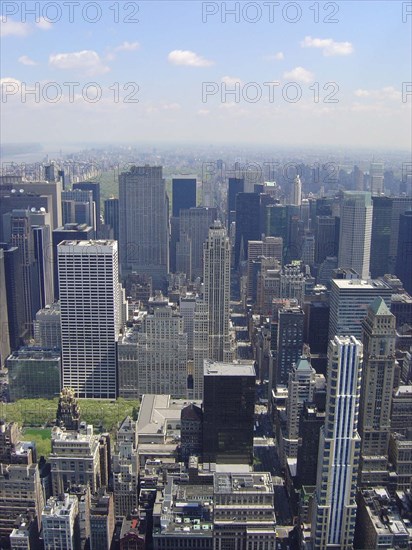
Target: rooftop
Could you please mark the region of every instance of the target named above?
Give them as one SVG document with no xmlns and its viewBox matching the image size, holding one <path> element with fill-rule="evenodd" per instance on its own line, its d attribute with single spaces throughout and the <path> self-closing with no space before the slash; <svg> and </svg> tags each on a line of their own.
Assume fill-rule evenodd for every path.
<svg viewBox="0 0 412 550">
<path fill-rule="evenodd" d="M 238 361 L 231 363 L 217 362 L 210 360 L 204 360 L 204 376 L 256 376 L 255 370 L 253 362 L 247 361 L 242 362 Z"/>
<path fill-rule="evenodd" d="M 230 473 L 215 473 L 214 478 L 214 490 L 215 494 L 247 493 L 254 493 L 258 492 L 273 493 L 273 487 L 271 475 L 268 473 L 256 472 L 254 473 L 242 473 L 238 474 Z"/>
<path fill-rule="evenodd" d="M 376 290 L 380 289 L 384 290 L 391 291 L 389 285 L 382 280 L 376 279 L 371 280 L 355 279 L 332 279 L 332 287 L 335 286 L 342 290 L 351 290 L 355 289 L 360 290 Z"/>
</svg>

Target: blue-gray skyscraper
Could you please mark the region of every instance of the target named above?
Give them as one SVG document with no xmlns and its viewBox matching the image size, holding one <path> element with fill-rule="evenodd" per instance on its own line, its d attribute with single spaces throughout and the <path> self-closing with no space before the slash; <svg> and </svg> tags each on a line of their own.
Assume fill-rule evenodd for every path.
<svg viewBox="0 0 412 550">
<path fill-rule="evenodd" d="M 123 278 L 128 272 L 144 273 L 152 277 L 154 289 L 162 289 L 166 287 L 169 268 L 168 200 L 166 194 L 165 181 L 162 176 L 162 166 L 132 166 L 128 172 L 121 173 L 119 177 L 119 232 L 120 258 Z"/>
</svg>

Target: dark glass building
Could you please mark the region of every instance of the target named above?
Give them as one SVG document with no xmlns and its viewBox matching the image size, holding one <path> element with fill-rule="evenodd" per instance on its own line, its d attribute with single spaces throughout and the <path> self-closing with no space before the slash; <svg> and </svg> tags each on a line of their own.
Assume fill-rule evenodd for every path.
<svg viewBox="0 0 412 550">
<path fill-rule="evenodd" d="M 192 208 L 196 207 L 196 178 L 172 178 L 172 217 L 179 217 L 180 213 L 180 210 Z"/>
<path fill-rule="evenodd" d="M 254 420 L 255 386 L 256 375 L 254 366 L 251 362 L 233 363 L 225 363 L 209 361 L 205 361 L 204 372 L 203 430 L 203 462 L 253 464 L 253 442 Z"/>
<path fill-rule="evenodd" d="M 389 266 L 389 258 L 392 218 L 392 206 L 393 200 L 388 197 L 373 196 L 372 201 L 373 205 L 372 224 L 371 250 L 370 257 L 370 266 L 371 278 L 376 278 L 384 275 L 390 273 Z"/>
<path fill-rule="evenodd" d="M 315 264 L 321 264 L 327 257 L 332 256 L 337 257 L 339 245 L 339 218 L 332 216 L 317 216 L 315 223 Z"/>
<path fill-rule="evenodd" d="M 239 178 L 233 177 L 228 179 L 228 187 L 227 206 L 228 228 L 230 225 L 233 221 L 236 221 L 236 197 L 238 193 L 244 193 L 244 178 Z"/>
<path fill-rule="evenodd" d="M 302 355 L 304 326 L 304 312 L 300 306 L 293 306 L 280 309 L 278 313 L 277 353 L 277 361 L 276 384 L 287 385 L 290 371 L 293 363 L 297 362 L 298 358 Z"/>
<path fill-rule="evenodd" d="M 399 222 L 399 230 L 397 254 L 396 269 L 396 274 L 401 280 L 406 291 L 410 294 L 412 294 L 412 209 L 400 215 Z"/>
<path fill-rule="evenodd" d="M 105 224 L 110 226 L 113 230 L 113 238 L 118 241 L 119 237 L 119 199 L 113 197 L 104 201 L 104 220 Z"/>
<path fill-rule="evenodd" d="M 23 293 L 23 273 L 21 267 L 21 256 L 17 247 L 4 243 L 0 243 L 0 248 L 3 249 L 4 257 L 4 267 L 5 283 L 7 303 L 8 327 L 11 351 L 19 348 L 26 331 L 25 320 L 24 300 L 22 299 Z"/>
<path fill-rule="evenodd" d="M 236 197 L 236 223 L 235 246 L 235 267 L 239 267 L 239 261 L 247 259 L 248 240 L 260 240 L 261 236 L 260 229 L 260 217 L 261 213 L 260 202 L 260 195 L 255 193 L 238 193 Z"/>
</svg>

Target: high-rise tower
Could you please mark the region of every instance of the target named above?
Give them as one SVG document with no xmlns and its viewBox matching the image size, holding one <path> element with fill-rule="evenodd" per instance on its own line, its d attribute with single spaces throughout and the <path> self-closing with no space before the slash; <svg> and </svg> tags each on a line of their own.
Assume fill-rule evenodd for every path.
<svg viewBox="0 0 412 550">
<path fill-rule="evenodd" d="M 162 289 L 166 286 L 169 262 L 168 247 L 169 236 L 168 225 L 168 203 L 165 186 L 165 181 L 162 176 L 162 166 L 151 167 L 147 166 L 132 166 L 129 172 L 122 172 L 119 177 L 119 239 L 122 276 L 131 271 L 135 271 L 152 276 L 154 288 Z"/>
<path fill-rule="evenodd" d="M 396 319 L 381 297 L 377 297 L 369 306 L 366 318 L 362 323 L 363 333 L 364 358 L 362 378 L 362 386 L 359 422 L 359 430 L 362 442 L 361 447 L 361 477 L 360 482 L 363 486 L 380 485 L 385 483 L 387 478 L 387 469 L 392 393 L 394 383 L 395 361 Z"/>
<path fill-rule="evenodd" d="M 60 290 L 63 385 L 74 389 L 78 398 L 108 398 L 112 399 L 117 397 L 117 358 L 116 353 L 118 337 L 123 318 L 122 311 L 122 296 L 118 271 L 118 247 L 116 241 L 64 241 L 58 245 L 59 288 Z"/>
<path fill-rule="evenodd" d="M 302 184 L 299 175 L 297 175 L 293 182 L 291 196 L 291 204 L 297 206 L 301 206 L 302 202 Z"/>
<path fill-rule="evenodd" d="M 358 273 L 361 279 L 369 279 L 369 270 L 372 226 L 372 214 L 373 208 L 371 200 L 371 194 L 367 192 L 345 191 L 341 211 L 338 266 L 342 268 L 352 268 Z"/>
<path fill-rule="evenodd" d="M 225 229 L 220 221 L 215 221 L 210 228 L 208 238 L 204 245 L 204 300 L 207 305 L 208 313 L 209 358 L 218 361 L 230 361 L 232 358 L 229 334 L 230 288 L 230 242 Z"/>
<path fill-rule="evenodd" d="M 317 483 L 315 495 L 315 503 L 312 519 L 312 537 L 314 550 L 335 549 L 348 550 L 352 548 L 356 516 L 356 491 L 361 440 L 357 431 L 362 365 L 362 343 L 353 336 L 335 337 L 330 342 L 328 352 L 327 400 L 325 425 L 321 430 L 318 459 Z"/>
</svg>

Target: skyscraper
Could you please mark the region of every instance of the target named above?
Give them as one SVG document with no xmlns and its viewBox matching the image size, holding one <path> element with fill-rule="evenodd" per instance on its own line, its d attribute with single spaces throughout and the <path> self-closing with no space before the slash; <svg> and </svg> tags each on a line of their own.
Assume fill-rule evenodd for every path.
<svg viewBox="0 0 412 550">
<path fill-rule="evenodd" d="M 208 238 L 204 244 L 204 300 L 207 305 L 208 311 L 209 358 L 218 361 L 230 361 L 232 357 L 229 334 L 230 290 L 230 243 L 225 229 L 220 222 L 216 220 L 210 228 Z"/>
<path fill-rule="evenodd" d="M 398 246 L 399 231 L 400 215 L 408 211 L 412 210 L 412 197 L 394 197 L 392 200 L 392 215 L 390 235 L 389 256 L 389 264 L 388 273 L 396 273 L 396 261 Z"/>
<path fill-rule="evenodd" d="M 342 268 L 352 268 L 358 273 L 361 279 L 369 279 L 369 270 L 372 224 L 372 213 L 373 209 L 370 192 L 345 191 L 341 208 L 338 266 Z"/>
<path fill-rule="evenodd" d="M 6 291 L 5 296 L 7 300 L 8 328 L 8 334 L 10 341 L 10 346 L 11 350 L 18 349 L 22 342 L 21 340 L 26 334 L 28 328 L 25 322 L 25 315 L 24 300 L 22 299 L 23 291 L 23 275 L 21 267 L 21 258 L 18 248 L 4 243 L 0 243 L 0 247 L 3 251 L 4 257 L 4 263 L 5 285 Z"/>
<path fill-rule="evenodd" d="M 118 247 L 116 241 L 64 241 L 58 245 L 58 261 L 61 310 L 63 385 L 74 389 L 78 398 L 108 398 L 112 399 L 117 397 L 117 358 L 116 351 L 118 338 L 123 319 L 121 290 L 118 271 Z"/>
<path fill-rule="evenodd" d="M 58 263 L 58 244 L 66 240 L 74 241 L 81 240 L 90 240 L 95 238 L 95 233 L 93 227 L 86 224 L 68 223 L 61 227 L 59 227 L 52 232 L 53 262 L 54 288 L 54 297 L 57 301 L 59 297 Z"/>
<path fill-rule="evenodd" d="M 352 548 L 356 516 L 356 491 L 361 441 L 357 429 L 362 367 L 362 343 L 352 336 L 336 337 L 329 343 L 328 356 L 327 399 L 325 425 L 321 430 L 318 460 L 317 482 L 315 496 L 315 503 L 312 519 L 312 537 L 314 550 L 334 549 L 348 550 Z"/>
<path fill-rule="evenodd" d="M 152 277 L 154 288 L 161 289 L 165 288 L 169 265 L 169 259 L 168 246 L 169 242 L 168 219 L 168 201 L 161 166 L 147 166 L 132 166 L 129 172 L 122 172 L 119 177 L 119 233 L 120 257 L 123 277 L 129 272 L 134 271 L 147 274 Z"/>
<path fill-rule="evenodd" d="M 302 202 L 302 185 L 299 174 L 297 175 L 292 184 L 291 200 L 290 204 L 298 206 L 301 206 Z"/>
<path fill-rule="evenodd" d="M 391 234 L 392 214 L 392 209 L 393 199 L 389 197 L 374 196 L 372 199 L 373 206 L 372 227 L 370 262 L 370 270 L 372 278 L 383 276 L 387 273 L 390 273 L 389 256 Z"/>
<path fill-rule="evenodd" d="M 73 190 L 77 190 L 90 191 L 92 192 L 92 196 L 95 206 L 95 216 L 96 228 L 95 226 L 97 237 L 99 237 L 100 225 L 101 225 L 100 214 L 101 207 L 100 196 L 100 183 L 98 182 L 84 181 L 86 182 L 78 182 L 73 184 Z"/>
<path fill-rule="evenodd" d="M 320 264 L 329 256 L 337 256 L 338 252 L 339 232 L 339 218 L 332 216 L 316 216 L 315 227 L 315 263 Z"/>
<path fill-rule="evenodd" d="M 239 262 L 243 260 L 247 260 L 248 244 L 248 240 L 260 240 L 261 236 L 260 227 L 261 210 L 260 203 L 260 195 L 256 193 L 238 193 L 236 197 L 236 224 L 235 247 L 235 267 L 239 267 Z"/>
<path fill-rule="evenodd" d="M 137 355 L 136 378 L 137 396 L 140 397 L 144 394 L 169 394 L 177 398 L 185 398 L 187 394 L 187 335 L 183 331 L 183 317 L 171 309 L 167 299 L 162 296 L 158 296 L 154 299 L 149 301 L 149 306 L 154 309 L 144 318 L 141 329 L 137 335 Z"/>
<path fill-rule="evenodd" d="M 241 363 L 226 363 L 210 361 L 205 361 L 204 367 L 203 436 L 203 458 L 204 462 L 252 464 L 253 460 L 253 439 L 254 417 L 255 385 L 256 374 L 253 364 L 245 362 Z"/>
<path fill-rule="evenodd" d="M 302 355 L 304 324 L 304 313 L 300 305 L 281 308 L 278 313 L 277 351 L 276 384 L 287 385 L 289 376 L 293 363 L 297 363 L 298 359 Z"/>
<path fill-rule="evenodd" d="M 396 268 L 396 274 L 401 280 L 406 290 L 412 295 L 412 209 L 400 215 L 399 224 L 399 231 L 398 244 Z"/>
<path fill-rule="evenodd" d="M 77 189 L 75 190 L 62 192 L 62 209 L 63 225 L 69 223 L 86 224 L 92 226 L 96 232 L 96 215 L 95 204 L 93 200 L 93 195 L 91 191 Z"/>
<path fill-rule="evenodd" d="M 359 431 L 361 438 L 361 459 L 360 484 L 365 486 L 386 484 L 387 476 L 387 469 L 392 393 L 394 382 L 395 358 L 396 320 L 381 297 L 377 297 L 368 308 L 366 319 L 362 322 L 364 355 L 359 422 Z"/>
<path fill-rule="evenodd" d="M 208 237 L 209 229 L 215 219 L 217 219 L 217 209 L 208 207 L 197 207 L 180 211 L 179 226 L 179 239 L 184 241 L 188 238 L 190 239 L 191 259 L 191 274 L 192 278 L 203 277 L 203 246 Z"/>
<path fill-rule="evenodd" d="M 283 444 L 285 456 L 297 458 L 299 434 L 299 419 L 305 402 L 309 403 L 313 402 L 315 388 L 316 372 L 311 365 L 310 362 L 306 356 L 301 356 L 296 363 L 293 364 L 289 374 L 288 389 L 288 397 L 286 410 L 287 414 L 286 428 L 286 432 Z"/>
<path fill-rule="evenodd" d="M 330 301 L 329 336 L 329 341 L 336 335 L 353 335 L 358 339 L 362 338 L 362 322 L 366 315 L 368 306 L 377 297 L 382 297 L 389 309 L 391 303 L 391 296 L 394 292 L 389 285 L 382 280 L 378 279 L 367 282 L 359 279 L 332 279 Z"/>
<path fill-rule="evenodd" d="M 282 263 L 283 243 L 283 239 L 279 237 L 263 237 L 262 240 L 256 241 L 248 241 L 248 272 L 247 270 L 248 281 L 247 290 L 249 299 L 253 297 L 253 262 L 262 256 L 278 260 L 280 264 Z"/>
<path fill-rule="evenodd" d="M 370 165 L 369 177 L 370 179 L 369 187 L 372 195 L 380 195 L 384 190 L 384 164 L 381 162 L 372 162 Z"/>
<path fill-rule="evenodd" d="M 15 210 L 3 216 L 4 226 L 6 227 L 5 236 L 7 241 L 13 246 L 17 247 L 20 258 L 20 267 L 23 276 L 22 299 L 24 303 L 25 320 L 29 333 L 33 335 L 32 323 L 36 313 L 40 307 L 40 302 L 39 281 L 35 255 L 34 240 L 34 236 L 32 226 L 32 222 L 29 210 Z"/>
<path fill-rule="evenodd" d="M 0 368 L 4 368 L 5 361 L 10 353 L 10 348 L 9 325 L 7 304 L 5 262 L 3 249 L 0 246 Z"/>
<path fill-rule="evenodd" d="M 110 226 L 113 230 L 113 236 L 114 240 L 119 240 L 119 199 L 112 197 L 104 201 L 104 223 Z"/>
<path fill-rule="evenodd" d="M 236 197 L 238 193 L 242 193 L 245 191 L 244 178 L 233 177 L 229 177 L 228 182 L 227 208 L 228 228 L 230 228 L 230 224 L 234 221 L 236 221 Z"/>
<path fill-rule="evenodd" d="M 172 178 L 172 217 L 179 217 L 180 213 L 180 210 L 192 208 L 196 207 L 196 177 L 190 176 L 180 176 Z"/>
</svg>

